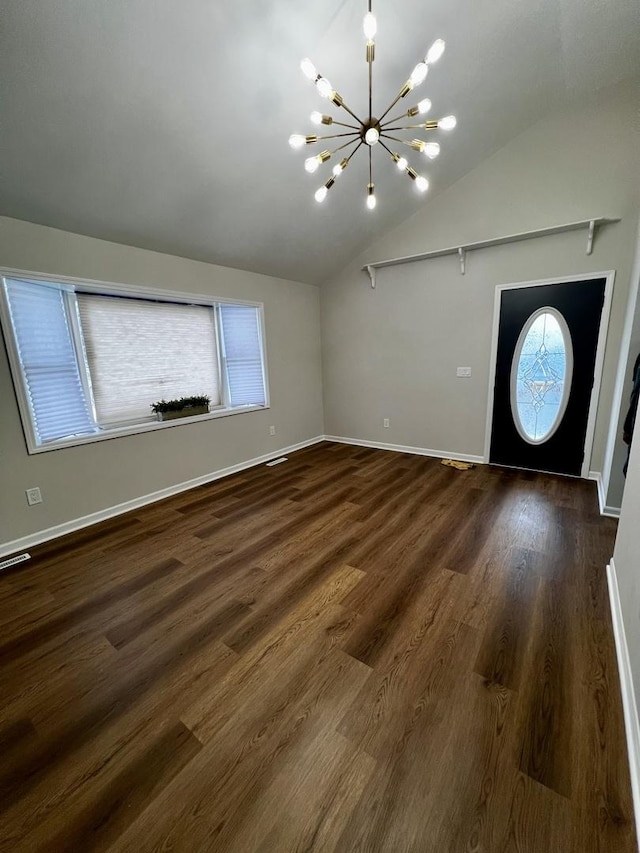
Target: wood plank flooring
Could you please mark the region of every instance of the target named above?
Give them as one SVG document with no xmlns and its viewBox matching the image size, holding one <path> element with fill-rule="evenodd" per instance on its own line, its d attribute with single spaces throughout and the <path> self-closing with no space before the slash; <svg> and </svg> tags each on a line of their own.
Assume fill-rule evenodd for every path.
<svg viewBox="0 0 640 853">
<path fill-rule="evenodd" d="M 630 853 L 636 849 L 617 670 L 604 571 L 613 550 L 616 522 L 599 517 L 594 483 L 481 466 L 462 473 L 423 457 L 323 443 L 291 455 L 286 465 L 254 468 L 35 549 L 32 561 L 0 575 L 0 851 L 153 851 L 405 853 Z"/>
</svg>

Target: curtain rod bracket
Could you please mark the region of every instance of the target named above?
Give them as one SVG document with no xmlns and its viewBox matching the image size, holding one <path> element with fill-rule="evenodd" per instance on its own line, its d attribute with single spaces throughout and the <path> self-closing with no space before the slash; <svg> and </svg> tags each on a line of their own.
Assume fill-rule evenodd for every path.
<svg viewBox="0 0 640 853">
<path fill-rule="evenodd" d="M 587 243 L 587 247 L 586 252 L 587 256 L 592 254 L 593 245 L 595 233 L 595 220 L 590 220 L 588 228 Z"/>
<path fill-rule="evenodd" d="M 466 252 L 462 247 L 458 247 L 458 255 L 459 257 L 461 274 L 465 276 L 466 266 Z"/>
</svg>

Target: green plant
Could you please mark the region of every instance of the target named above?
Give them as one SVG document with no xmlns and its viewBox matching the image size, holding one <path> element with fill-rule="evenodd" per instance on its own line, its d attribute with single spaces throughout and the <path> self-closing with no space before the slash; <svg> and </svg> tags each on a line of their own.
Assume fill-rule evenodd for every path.
<svg viewBox="0 0 640 853">
<path fill-rule="evenodd" d="M 204 407 L 208 407 L 210 403 L 210 397 L 205 395 L 200 396 L 182 397 L 183 398 L 166 401 L 162 400 L 151 404 L 151 410 L 155 413 L 162 413 L 176 411 L 180 411 L 187 408 Z"/>
</svg>

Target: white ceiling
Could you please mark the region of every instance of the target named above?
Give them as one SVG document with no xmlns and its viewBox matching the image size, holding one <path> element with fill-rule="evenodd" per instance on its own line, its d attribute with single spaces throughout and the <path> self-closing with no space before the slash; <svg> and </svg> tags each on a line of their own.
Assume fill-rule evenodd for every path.
<svg viewBox="0 0 640 853">
<path fill-rule="evenodd" d="M 307 54 L 356 111 L 366 112 L 366 67 L 361 26 L 366 0 L 64 0 L 0 0 L 0 213 L 110 240 L 302 281 L 319 282 L 346 263 L 376 235 L 402 222 L 428 200 L 548 112 L 577 96 L 640 73 L 640 2 L 629 0 L 374 0 L 378 31 L 374 77 L 374 115 L 386 107 L 431 42 L 440 35 L 448 42 L 445 54 L 407 106 L 428 95 L 435 115 L 457 114 L 459 128 L 441 136 L 442 154 L 433 164 L 415 153 L 412 161 L 431 179 L 431 190 L 422 197 L 379 148 L 373 152 L 378 206 L 373 214 L 364 209 L 368 165 L 361 151 L 321 206 L 313 200 L 313 191 L 330 175 L 330 163 L 312 177 L 303 172 L 304 152 L 293 152 L 286 142 L 291 131 L 312 132 L 308 113 L 325 105 L 299 70 L 299 60 Z"/>
</svg>

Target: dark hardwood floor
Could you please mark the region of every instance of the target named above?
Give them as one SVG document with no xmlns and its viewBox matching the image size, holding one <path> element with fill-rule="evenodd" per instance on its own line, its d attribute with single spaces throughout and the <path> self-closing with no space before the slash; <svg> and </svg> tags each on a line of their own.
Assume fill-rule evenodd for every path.
<svg viewBox="0 0 640 853">
<path fill-rule="evenodd" d="M 285 465 L 252 469 L 32 550 L 34 560 L 0 576 L 0 851 L 221 851 L 444 853 L 630 853 L 636 849 L 617 670 L 604 571 L 613 549 L 616 522 L 599 517 L 594 483 L 481 466 L 463 473 L 440 465 L 436 459 L 323 443 L 292 455 Z"/>
</svg>

